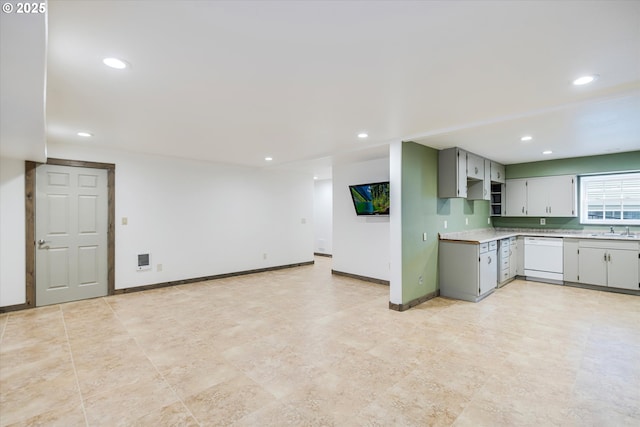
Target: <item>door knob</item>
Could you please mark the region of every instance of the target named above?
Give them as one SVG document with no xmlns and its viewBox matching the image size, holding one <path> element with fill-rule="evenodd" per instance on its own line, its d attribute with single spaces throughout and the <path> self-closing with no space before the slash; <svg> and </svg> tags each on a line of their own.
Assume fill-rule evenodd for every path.
<svg viewBox="0 0 640 427">
<path fill-rule="evenodd" d="M 42 239 L 38 240 L 37 242 L 40 248 L 41 247 L 46 243 L 49 243 L 49 241 L 46 241 Z"/>
</svg>

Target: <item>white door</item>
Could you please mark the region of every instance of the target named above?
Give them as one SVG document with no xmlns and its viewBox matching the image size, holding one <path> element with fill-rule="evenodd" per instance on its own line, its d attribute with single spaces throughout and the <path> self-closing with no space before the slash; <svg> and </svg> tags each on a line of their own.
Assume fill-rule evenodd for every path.
<svg viewBox="0 0 640 427">
<path fill-rule="evenodd" d="M 36 168 L 36 225 L 35 229 L 36 243 L 36 305 L 40 306 L 108 295 L 107 276 L 107 232 L 108 228 L 107 171 L 103 169 L 84 168 L 52 165 L 41 165 Z"/>
</svg>

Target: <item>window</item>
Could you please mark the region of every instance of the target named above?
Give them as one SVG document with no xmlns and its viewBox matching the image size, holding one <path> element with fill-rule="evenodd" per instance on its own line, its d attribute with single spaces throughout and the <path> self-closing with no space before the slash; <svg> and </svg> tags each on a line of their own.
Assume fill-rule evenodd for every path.
<svg viewBox="0 0 640 427">
<path fill-rule="evenodd" d="M 640 224 L 640 172 L 632 173 L 585 176 L 580 177 L 581 199 L 580 222 L 584 224 L 622 224 L 631 225 Z"/>
</svg>

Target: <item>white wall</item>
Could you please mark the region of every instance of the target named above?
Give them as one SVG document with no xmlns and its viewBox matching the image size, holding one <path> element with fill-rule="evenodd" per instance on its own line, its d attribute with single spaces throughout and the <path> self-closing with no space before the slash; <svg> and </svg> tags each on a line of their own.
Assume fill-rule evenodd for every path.
<svg viewBox="0 0 640 427">
<path fill-rule="evenodd" d="M 20 160 L 5 158 L 0 158 L 0 306 L 22 304 L 26 302 L 25 285 L 25 209 L 24 160 Z"/>
<path fill-rule="evenodd" d="M 390 216 L 390 302 L 396 304 L 402 304 L 402 273 L 403 269 L 402 254 L 402 165 L 402 148 L 403 142 L 400 141 L 390 144 L 390 212 L 393 212 L 393 216 Z"/>
<path fill-rule="evenodd" d="M 390 221 L 388 216 L 375 217 L 357 216 L 354 209 L 348 186 L 373 182 L 389 181 L 389 157 L 365 162 L 333 165 L 333 270 L 383 280 L 389 280 L 390 274 L 389 268 L 390 258 Z M 395 215 L 392 210 L 389 215 Z"/>
<path fill-rule="evenodd" d="M 314 252 L 324 254 L 332 254 L 333 239 L 332 235 L 333 229 L 333 188 L 331 180 L 317 180 L 314 186 Z"/>
<path fill-rule="evenodd" d="M 300 173 L 240 167 L 197 161 L 97 149 L 93 147 L 67 144 L 49 144 L 48 157 L 116 164 L 116 289 L 284 265 L 313 261 L 313 179 Z M 136 271 L 136 254 L 140 251 L 151 251 L 153 270 L 140 272 Z M 19 231 L 22 240 L 8 241 L 8 251 L 24 253 L 24 226 Z M 13 284 L 17 281 L 24 290 L 24 278 L 17 277 L 6 283 L 3 269 L 2 293 L 14 293 Z M 3 166 L 3 268 L 4 262 L 4 179 L 5 169 Z M 20 207 L 24 205 L 24 189 L 17 200 Z M 11 214 L 24 222 L 24 211 Z M 122 225 L 122 217 L 128 218 L 128 225 Z M 12 193 L 21 190 L 12 185 L 10 189 Z M 163 264 L 162 271 L 157 271 L 157 264 Z M 24 258 L 19 266 L 24 272 Z M 24 180 L 23 173 L 18 179 Z"/>
</svg>

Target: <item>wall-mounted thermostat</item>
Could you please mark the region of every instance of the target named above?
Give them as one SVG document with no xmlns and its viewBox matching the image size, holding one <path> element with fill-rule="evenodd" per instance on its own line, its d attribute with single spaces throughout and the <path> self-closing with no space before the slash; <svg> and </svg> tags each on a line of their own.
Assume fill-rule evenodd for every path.
<svg viewBox="0 0 640 427">
<path fill-rule="evenodd" d="M 151 269 L 151 259 L 150 254 L 151 253 L 147 252 L 145 253 L 141 253 L 137 255 L 137 269 L 138 271 L 149 270 Z"/>
</svg>

